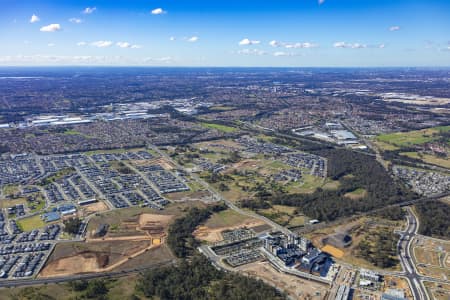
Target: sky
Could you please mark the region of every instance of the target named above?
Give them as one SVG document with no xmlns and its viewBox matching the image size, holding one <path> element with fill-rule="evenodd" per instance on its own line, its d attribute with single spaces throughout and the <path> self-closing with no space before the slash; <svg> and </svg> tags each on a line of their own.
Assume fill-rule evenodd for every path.
<svg viewBox="0 0 450 300">
<path fill-rule="evenodd" d="M 61 0 L 0 0 L 0 66 L 64 66 L 71 65 L 104 66 L 219 66 L 278 67 L 361 67 L 424 66 L 439 67 L 450 66 L 450 0 L 225 0 Z"/>
</svg>

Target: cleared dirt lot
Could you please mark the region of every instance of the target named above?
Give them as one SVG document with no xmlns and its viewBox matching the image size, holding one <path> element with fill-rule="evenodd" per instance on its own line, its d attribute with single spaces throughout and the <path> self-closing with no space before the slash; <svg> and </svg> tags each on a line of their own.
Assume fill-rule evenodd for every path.
<svg viewBox="0 0 450 300">
<path fill-rule="evenodd" d="M 99 202 L 84 206 L 81 209 L 83 215 L 86 216 L 96 213 L 103 212 L 109 210 L 109 208 L 103 201 L 99 201 Z"/>
<path fill-rule="evenodd" d="M 294 299 L 326 299 L 327 294 L 329 289 L 328 285 L 325 285 L 302 279 L 298 277 L 281 273 L 274 269 L 270 264 L 271 263 L 264 261 L 266 262 L 257 262 L 238 267 L 238 271 L 244 274 L 257 277 L 270 284 L 286 292 Z"/>
<path fill-rule="evenodd" d="M 62 243 L 57 245 L 53 253 L 43 269 L 40 273 L 38 277 L 55 277 L 86 273 L 91 273 L 109 271 L 125 262 L 129 259 L 134 257 L 153 247 L 150 240 L 145 241 L 112 241 L 94 242 L 86 243 L 82 242 L 72 243 Z"/>
</svg>

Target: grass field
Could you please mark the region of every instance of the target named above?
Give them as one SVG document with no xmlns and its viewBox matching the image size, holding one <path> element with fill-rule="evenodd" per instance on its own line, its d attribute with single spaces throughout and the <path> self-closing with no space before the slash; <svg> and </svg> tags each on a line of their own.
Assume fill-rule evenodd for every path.
<svg viewBox="0 0 450 300">
<path fill-rule="evenodd" d="M 5 196 L 9 196 L 15 194 L 19 192 L 19 187 L 15 185 L 8 185 L 4 186 L 2 192 L 4 197 Z"/>
<path fill-rule="evenodd" d="M 35 215 L 37 216 L 29 217 L 17 220 L 18 226 L 24 231 L 32 231 L 30 230 L 41 228 L 45 226 L 47 224 L 41 219 L 40 215 Z"/>
<path fill-rule="evenodd" d="M 439 131 L 450 131 L 450 126 L 443 127 L 438 127 L 419 130 L 407 132 L 402 132 L 386 134 L 383 134 L 376 137 L 376 140 L 380 142 L 385 143 L 396 146 L 402 147 L 406 147 L 414 145 L 419 145 L 439 139 L 439 134 L 438 136 Z"/>
<path fill-rule="evenodd" d="M 243 220 L 247 218 L 247 217 L 240 214 L 230 209 L 226 209 L 226 210 L 213 214 L 204 225 L 210 228 L 218 228 L 230 226 L 233 226 L 237 224 L 240 224 Z"/>
<path fill-rule="evenodd" d="M 441 158 L 428 154 L 420 154 L 417 152 L 404 152 L 399 154 L 404 155 L 412 158 L 419 159 L 427 163 L 448 168 L 450 168 L 450 159 L 448 158 Z"/>
<path fill-rule="evenodd" d="M 222 125 L 219 124 L 202 122 L 201 125 L 204 127 L 211 129 L 215 129 L 219 131 L 221 131 L 227 133 L 232 133 L 237 131 L 239 130 L 233 127 Z"/>
<path fill-rule="evenodd" d="M 366 190 L 362 188 L 358 188 L 351 192 L 346 193 L 344 196 L 350 199 L 355 200 L 361 199 L 367 196 L 367 190 Z"/>
<path fill-rule="evenodd" d="M 6 208 L 21 204 L 23 204 L 25 205 L 27 201 L 26 200 L 25 198 L 16 198 L 18 199 L 6 200 L 7 199 L 0 201 L 0 208 Z"/>
</svg>

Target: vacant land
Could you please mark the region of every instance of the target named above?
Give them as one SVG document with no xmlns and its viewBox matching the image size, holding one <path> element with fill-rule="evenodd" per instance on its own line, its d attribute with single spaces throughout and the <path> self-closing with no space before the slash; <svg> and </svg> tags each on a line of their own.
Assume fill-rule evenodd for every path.
<svg viewBox="0 0 450 300">
<path fill-rule="evenodd" d="M 450 276 L 450 260 L 449 256 L 450 250 L 450 242 L 448 241 L 427 238 L 427 237 L 420 236 L 416 238 L 417 242 L 415 244 L 413 251 L 414 256 L 413 257 L 417 267 L 420 273 L 426 276 L 447 280 Z"/>
<path fill-rule="evenodd" d="M 418 159 L 419 159 L 426 163 L 443 167 L 448 168 L 450 169 L 450 160 L 447 156 L 447 158 L 438 157 L 430 154 L 421 153 L 417 152 L 401 152 L 400 155 L 403 155 L 411 158 Z"/>
<path fill-rule="evenodd" d="M 51 277 L 68 276 L 76 274 L 111 271 L 128 260 L 139 255 L 152 247 L 151 240 L 133 241 L 113 241 L 91 242 L 87 243 L 83 242 L 66 243 L 58 244 L 45 266 L 39 274 L 40 277 Z"/>
<path fill-rule="evenodd" d="M 362 188 L 358 188 L 353 191 L 346 193 L 344 196 L 353 200 L 357 200 L 365 198 L 367 195 L 367 190 L 366 190 Z"/>
<path fill-rule="evenodd" d="M 280 205 L 274 205 L 267 209 L 257 209 L 257 213 L 262 215 L 266 217 L 279 224 L 290 227 L 295 227 L 304 226 L 306 222 L 309 218 L 298 212 L 298 211 L 295 207 Z"/>
<path fill-rule="evenodd" d="M 450 284 L 446 284 L 431 282 L 425 281 L 425 286 L 427 290 L 432 296 L 433 299 L 438 300 L 447 300 L 449 299 L 450 289 Z"/>
<path fill-rule="evenodd" d="M 407 132 L 402 132 L 387 134 L 379 135 L 376 139 L 381 142 L 396 146 L 402 147 L 406 147 L 414 145 L 421 145 L 430 142 L 435 141 L 439 139 L 439 132 L 442 131 L 446 132 L 450 130 L 450 126 L 443 127 L 438 127 L 419 130 Z"/>
<path fill-rule="evenodd" d="M 385 247 L 379 242 L 381 234 L 383 239 L 385 233 L 393 232 L 395 228 L 400 228 L 403 222 L 395 222 L 384 219 L 373 217 L 362 217 L 352 221 L 341 225 L 324 228 L 311 233 L 307 235 L 312 241 L 315 246 L 321 249 L 327 246 L 323 242 L 324 239 L 338 233 L 348 233 L 352 238 L 352 242 L 349 247 L 336 249 L 341 251 L 336 251 L 331 248 L 325 248 L 325 251 L 331 254 L 338 260 L 365 268 L 383 268 L 375 265 L 375 257 L 379 251 L 384 251 L 386 257 L 384 257 L 394 264 L 388 268 L 399 269 L 394 257 L 395 253 L 397 240 L 391 241 L 387 239 L 383 243 L 389 242 L 389 247 Z"/>
<path fill-rule="evenodd" d="M 214 129 L 227 133 L 232 133 L 238 131 L 238 129 L 233 127 L 223 125 L 212 123 L 206 123 L 204 122 L 200 124 L 205 128 Z"/>
<path fill-rule="evenodd" d="M 30 231 L 34 229 L 38 229 L 44 227 L 46 224 L 39 215 L 35 215 L 35 216 L 25 218 L 17 220 L 18 226 L 24 231 Z"/>
<path fill-rule="evenodd" d="M 214 213 L 205 223 L 204 225 L 198 226 L 194 233 L 194 235 L 197 239 L 208 242 L 216 242 L 222 240 L 221 232 L 225 230 L 247 227 L 245 228 L 255 228 L 255 231 L 266 230 L 270 228 L 270 226 L 261 226 L 266 224 L 259 220 L 242 215 L 230 209 L 228 209 L 218 213 Z"/>
<path fill-rule="evenodd" d="M 280 289 L 287 293 L 292 299 L 327 299 L 328 289 L 329 289 L 328 285 L 321 284 L 299 278 L 299 277 L 282 273 L 279 272 L 272 267 L 269 262 L 255 262 L 253 263 L 247 264 L 237 268 L 239 272 L 260 278 L 267 283 Z"/>
<path fill-rule="evenodd" d="M 0 202 L 0 209 L 11 207 L 16 205 L 20 205 L 21 204 L 26 205 L 27 201 L 25 198 L 17 198 L 15 199 L 2 199 Z"/>
</svg>

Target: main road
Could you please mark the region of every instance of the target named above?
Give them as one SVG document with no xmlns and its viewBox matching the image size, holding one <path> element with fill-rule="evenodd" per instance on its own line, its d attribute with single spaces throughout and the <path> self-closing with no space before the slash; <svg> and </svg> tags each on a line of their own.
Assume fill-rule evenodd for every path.
<svg viewBox="0 0 450 300">
<path fill-rule="evenodd" d="M 410 207 L 405 207 L 408 213 L 407 218 L 407 226 L 405 230 L 400 233 L 400 237 L 399 241 L 397 245 L 397 249 L 402 267 L 405 273 L 405 277 L 408 279 L 414 299 L 417 300 L 425 300 L 429 299 L 425 288 L 421 280 L 421 277 L 418 273 L 411 255 L 412 247 L 412 243 L 416 234 L 417 234 L 419 226 L 417 218 Z"/>
</svg>

